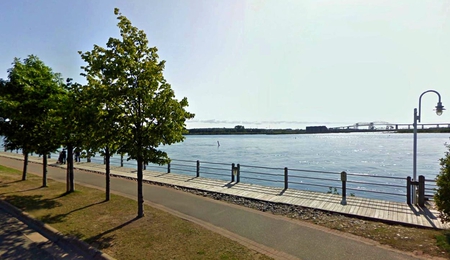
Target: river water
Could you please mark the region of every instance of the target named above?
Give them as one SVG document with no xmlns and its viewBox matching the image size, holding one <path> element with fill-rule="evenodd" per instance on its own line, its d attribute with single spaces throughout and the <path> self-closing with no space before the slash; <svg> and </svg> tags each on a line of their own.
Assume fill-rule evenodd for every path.
<svg viewBox="0 0 450 260">
<path fill-rule="evenodd" d="M 231 172 L 230 168 L 231 163 L 244 165 L 241 169 L 241 182 L 245 182 L 278 187 L 284 187 L 284 166 L 289 169 L 289 181 L 295 182 L 288 187 L 323 192 L 328 192 L 330 187 L 336 188 L 339 193 L 341 185 L 339 172 L 345 171 L 350 174 L 356 174 L 364 176 L 348 176 L 350 190 L 347 193 L 357 196 L 405 202 L 405 196 L 387 194 L 385 193 L 406 194 L 406 177 L 412 176 L 413 153 L 413 134 L 404 134 L 384 132 L 376 133 L 338 133 L 287 135 L 188 135 L 184 142 L 162 147 L 160 149 L 166 151 L 175 164 L 177 160 L 187 160 L 182 164 L 192 166 L 194 170 L 185 174 L 195 174 L 195 161 L 199 160 L 202 166 L 209 162 L 227 164 L 212 167 L 224 168 L 217 170 L 204 170 L 220 174 L 206 177 L 230 180 Z M 444 144 L 449 141 L 449 133 L 419 133 L 418 138 L 417 169 L 417 176 L 424 175 L 427 180 L 434 180 L 440 169 L 439 159 L 443 157 L 447 149 Z M 360 183 L 350 183 L 351 181 L 362 182 L 374 182 L 389 185 L 398 185 L 402 187 L 393 187 Z M 368 178 L 367 175 L 397 177 L 402 179 L 384 179 L 376 177 Z M 114 165 L 118 165 L 120 161 L 116 155 L 110 162 Z M 320 181 L 308 178 L 330 178 L 334 181 Z M 99 156 L 92 158 L 93 162 L 101 163 L 103 159 Z M 135 166 L 135 162 L 131 161 L 127 163 L 129 167 Z M 254 168 L 246 166 L 268 167 L 273 169 Z M 290 177 L 297 174 L 307 179 Z M 321 172 L 334 172 L 336 175 L 328 175 Z M 294 170 L 319 171 L 317 172 L 302 172 Z M 172 172 L 185 173 L 174 169 Z M 162 167 L 158 170 L 165 171 L 166 168 Z M 363 192 L 369 190 L 375 192 Z"/>
<path fill-rule="evenodd" d="M 187 136 L 184 142 L 161 148 L 168 153 L 170 158 L 205 162 L 232 163 L 244 165 L 280 168 L 280 170 L 270 170 L 271 173 L 276 172 L 282 175 L 282 168 L 318 171 L 334 172 L 338 173 L 345 171 L 351 174 L 357 174 L 396 177 L 403 178 L 399 180 L 393 179 L 365 178 L 360 176 L 348 176 L 349 180 L 364 181 L 398 185 L 403 187 L 388 187 L 359 184 L 355 184 L 349 188 L 391 193 L 406 193 L 406 177 L 413 176 L 413 134 L 404 134 L 384 132 L 376 133 L 345 133 L 323 134 L 279 135 L 222 135 L 218 136 L 204 135 L 197 135 Z M 443 157 L 447 149 L 444 144 L 449 141 L 449 133 L 419 133 L 418 137 L 417 168 L 417 176 L 424 175 L 427 180 L 434 180 L 440 169 L 439 159 Z M 356 196 L 360 196 L 397 201 L 405 201 L 405 197 L 384 194 L 349 191 Z M 340 188 L 340 182 L 319 182 L 312 180 L 303 180 L 299 182 L 311 183 Z M 289 185 L 289 187 L 319 191 L 329 191 L 323 187 L 311 187 L 307 185 Z M 258 180 L 245 180 L 249 182 L 266 185 L 283 187 L 283 183 L 266 182 Z M 330 178 L 320 173 L 311 173 L 305 172 L 303 176 Z M 263 176 L 270 179 L 279 180 L 283 177 Z M 331 179 L 340 179 L 340 175 L 331 177 Z M 240 179 L 245 179 L 243 172 Z M 251 173 L 256 169 L 250 169 Z"/>
<path fill-rule="evenodd" d="M 336 134 L 268 135 L 223 135 L 219 136 L 197 135 L 187 136 L 184 142 L 161 148 L 173 159 L 196 160 L 213 162 L 236 163 L 257 166 L 278 167 L 339 172 L 344 171 L 356 173 L 364 173 L 404 177 L 412 175 L 413 147 L 413 134 L 381 133 L 338 133 Z M 417 167 L 417 175 L 423 175 L 427 178 L 434 179 L 440 170 L 439 159 L 443 157 L 446 150 L 445 143 L 449 141 L 450 134 L 444 133 L 419 133 L 418 138 Z"/>
</svg>

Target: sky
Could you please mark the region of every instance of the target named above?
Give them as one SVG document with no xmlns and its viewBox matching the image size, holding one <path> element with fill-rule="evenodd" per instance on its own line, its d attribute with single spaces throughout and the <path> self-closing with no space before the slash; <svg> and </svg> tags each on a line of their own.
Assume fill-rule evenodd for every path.
<svg viewBox="0 0 450 260">
<path fill-rule="evenodd" d="M 36 55 L 46 64 L 65 78 L 73 78 L 76 82 L 85 83 L 80 66 L 85 65 L 78 53 L 92 50 L 94 44 L 105 47 L 109 37 L 120 38 L 114 11 L 115 6 L 137 27 L 146 33 L 150 46 L 157 46 L 159 58 L 166 61 L 164 76 L 171 85 L 178 99 L 187 97 L 189 104 L 188 111 L 196 114 L 194 119 L 187 121 L 187 128 L 212 127 L 233 127 L 238 124 L 248 128 L 281 128 L 304 129 L 307 125 L 345 126 L 360 122 L 413 123 L 413 109 L 419 107 L 419 97 L 426 90 L 433 89 L 440 93 L 443 105 L 449 109 L 439 118 L 433 110 L 438 100 L 437 94 L 428 93 L 423 96 L 421 104 L 421 123 L 450 123 L 450 0 L 375 0 L 329 0 L 163 0 L 95 0 L 62 1 L 58 0 L 16 0 L 12 1 L 0 1 L 0 29 L 2 36 L 0 43 L 0 77 L 5 79 L 15 57 L 23 59 L 32 54 Z"/>
</svg>

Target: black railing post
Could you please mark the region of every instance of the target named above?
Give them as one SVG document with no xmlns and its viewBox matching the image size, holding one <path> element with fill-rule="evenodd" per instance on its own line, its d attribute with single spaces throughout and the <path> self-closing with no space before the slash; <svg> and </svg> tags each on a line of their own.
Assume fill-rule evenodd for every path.
<svg viewBox="0 0 450 260">
<path fill-rule="evenodd" d="M 198 159 L 196 162 L 196 177 L 199 177 L 200 175 L 200 162 Z"/>
<path fill-rule="evenodd" d="M 239 183 L 240 181 L 240 164 L 237 164 L 237 170 L 236 179 L 236 183 Z"/>
<path fill-rule="evenodd" d="M 235 169 L 235 165 L 236 164 L 232 163 L 231 168 L 231 182 L 234 182 L 235 180 L 234 173 Z"/>
<path fill-rule="evenodd" d="M 171 170 L 170 161 L 167 165 L 167 173 L 171 173 Z"/>
<path fill-rule="evenodd" d="M 287 190 L 288 188 L 288 169 L 286 166 L 284 169 L 284 190 Z"/>
<path fill-rule="evenodd" d="M 122 168 L 123 166 L 123 157 L 124 157 L 122 153 L 121 155 L 120 164 Z"/>
<path fill-rule="evenodd" d="M 411 177 L 409 176 L 405 179 L 407 180 L 406 189 L 406 201 L 408 205 L 411 205 Z"/>
<path fill-rule="evenodd" d="M 347 205 L 346 198 L 346 186 L 347 178 L 347 174 L 344 170 L 343 172 L 341 172 L 342 189 L 342 196 L 341 205 Z"/>
<path fill-rule="evenodd" d="M 425 177 L 422 175 L 419 176 L 418 191 L 418 203 L 420 207 L 424 207 L 425 205 Z"/>
</svg>

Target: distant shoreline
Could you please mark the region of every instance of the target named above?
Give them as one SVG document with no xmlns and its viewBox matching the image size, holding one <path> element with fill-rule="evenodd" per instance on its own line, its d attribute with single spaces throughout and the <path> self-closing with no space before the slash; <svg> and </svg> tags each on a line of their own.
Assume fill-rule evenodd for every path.
<svg viewBox="0 0 450 260">
<path fill-rule="evenodd" d="M 338 133 L 350 133 L 373 132 L 378 132 L 401 133 L 413 133 L 413 129 L 384 130 L 384 129 L 377 130 L 377 129 L 369 130 L 371 129 L 324 129 L 320 131 L 309 130 L 301 129 L 266 129 L 250 128 L 246 129 L 226 128 L 194 128 L 192 129 L 188 129 L 188 133 L 185 133 L 185 135 L 248 135 L 263 134 L 267 135 L 290 134 L 315 134 Z M 450 128 L 430 128 L 428 129 L 418 129 L 418 133 L 450 133 Z"/>
</svg>

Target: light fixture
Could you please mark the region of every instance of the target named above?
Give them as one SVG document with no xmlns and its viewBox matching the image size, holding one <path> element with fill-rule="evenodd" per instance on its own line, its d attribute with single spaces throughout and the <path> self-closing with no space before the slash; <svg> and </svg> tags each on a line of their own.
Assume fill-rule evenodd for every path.
<svg viewBox="0 0 450 260">
<path fill-rule="evenodd" d="M 438 102 L 436 108 L 435 106 L 436 110 L 436 114 L 439 116 L 441 116 L 443 112 L 444 109 L 445 111 L 445 109 L 441 102 Z"/>
</svg>

